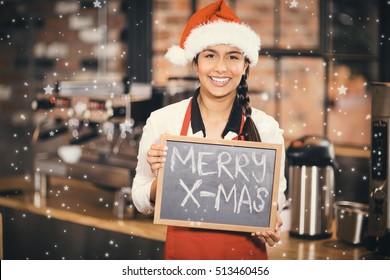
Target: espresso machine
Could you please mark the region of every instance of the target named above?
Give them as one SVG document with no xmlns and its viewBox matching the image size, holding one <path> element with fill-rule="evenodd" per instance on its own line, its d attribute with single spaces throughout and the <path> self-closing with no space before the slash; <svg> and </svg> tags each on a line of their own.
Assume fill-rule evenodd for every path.
<svg viewBox="0 0 390 280">
<path fill-rule="evenodd" d="M 369 216 L 367 245 L 370 249 L 374 250 L 377 257 L 386 259 L 390 259 L 390 178 L 390 158 L 389 154 L 390 146 L 390 83 L 372 83 L 372 114 L 371 157 L 370 187 L 369 206 Z"/>
<path fill-rule="evenodd" d="M 137 111 L 137 103 L 144 111 L 155 109 L 149 104 L 143 104 L 150 101 L 152 94 L 152 88 L 150 84 L 142 83 L 130 83 L 125 79 L 115 82 L 102 80 L 96 81 L 65 81 L 56 83 L 51 93 L 38 94 L 31 105 L 37 124 L 32 139 L 34 150 L 34 186 L 35 190 L 34 203 L 38 206 L 43 204 L 48 194 L 49 183 L 52 176 L 88 181 L 108 191 L 114 192 L 113 211 L 118 218 L 133 217 L 135 211 L 131 200 L 131 187 L 137 161 L 138 143 L 142 133 L 143 122 L 132 115 L 132 110 Z M 64 146 L 78 146 L 82 151 L 80 158 L 71 162 L 61 157 L 58 153 L 59 148 Z"/>
</svg>

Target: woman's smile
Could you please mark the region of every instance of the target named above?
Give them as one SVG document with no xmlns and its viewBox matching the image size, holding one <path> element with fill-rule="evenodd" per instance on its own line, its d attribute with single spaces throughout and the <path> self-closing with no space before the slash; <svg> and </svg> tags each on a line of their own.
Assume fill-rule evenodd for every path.
<svg viewBox="0 0 390 280">
<path fill-rule="evenodd" d="M 231 79 L 232 78 L 226 77 L 216 77 L 210 76 L 210 78 L 212 82 L 215 86 L 225 86 Z"/>
</svg>

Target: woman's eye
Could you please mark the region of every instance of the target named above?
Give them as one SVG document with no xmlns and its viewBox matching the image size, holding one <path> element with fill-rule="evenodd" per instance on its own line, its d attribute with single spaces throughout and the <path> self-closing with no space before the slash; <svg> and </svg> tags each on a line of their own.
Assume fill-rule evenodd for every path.
<svg viewBox="0 0 390 280">
<path fill-rule="evenodd" d="M 240 59 L 236 56 L 232 55 L 228 57 L 228 59 L 235 60 Z"/>
<path fill-rule="evenodd" d="M 213 58 L 216 56 L 213 54 L 206 54 L 205 57 L 208 58 Z"/>
</svg>

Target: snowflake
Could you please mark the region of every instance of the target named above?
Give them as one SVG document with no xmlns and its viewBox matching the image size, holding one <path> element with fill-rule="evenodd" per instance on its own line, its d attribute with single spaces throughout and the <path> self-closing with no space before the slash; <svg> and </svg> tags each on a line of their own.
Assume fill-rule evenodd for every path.
<svg viewBox="0 0 390 280">
<path fill-rule="evenodd" d="M 298 2 L 295 0 L 294 0 L 290 2 L 290 6 L 288 7 L 293 8 L 297 8 Z"/>
<path fill-rule="evenodd" d="M 124 121 L 124 122 L 120 124 L 121 133 L 121 137 L 124 138 L 126 137 L 126 132 L 132 133 L 130 132 L 132 132 L 132 128 L 133 124 L 131 121 L 127 120 Z"/>
<path fill-rule="evenodd" d="M 48 86 L 44 88 L 45 94 L 50 94 L 51 95 L 52 94 L 52 90 L 55 89 L 49 86 L 51 85 L 46 85 Z"/>
<path fill-rule="evenodd" d="M 95 0 L 93 3 L 95 8 L 101 8 L 101 2 L 97 0 Z"/>
<path fill-rule="evenodd" d="M 346 92 L 347 88 L 343 85 L 342 85 L 338 88 L 339 94 L 340 95 L 346 95 Z"/>
</svg>

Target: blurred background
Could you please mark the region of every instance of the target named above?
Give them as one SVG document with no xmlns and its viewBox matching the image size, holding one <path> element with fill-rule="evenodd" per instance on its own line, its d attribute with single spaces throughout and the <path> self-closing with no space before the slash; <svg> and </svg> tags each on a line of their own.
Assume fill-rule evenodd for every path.
<svg viewBox="0 0 390 280">
<path fill-rule="evenodd" d="M 199 0 L 109 0 L 104 1 L 48 0 L 0 0 L 0 182 L 12 177 L 22 178 L 22 182 L 33 185 L 36 191 L 46 191 L 47 180 L 41 176 L 45 169 L 51 173 L 52 163 L 49 159 L 61 145 L 81 145 L 85 162 L 102 165 L 102 169 L 89 177 L 91 182 L 98 182 L 104 190 L 114 191 L 115 195 L 128 195 L 132 173 L 128 174 L 124 170 L 134 168 L 138 141 L 145 121 L 151 111 L 186 97 L 198 85 L 192 68 L 172 66 L 164 57 L 167 48 L 178 43 L 190 14 L 213 1 Z M 276 118 L 283 129 L 287 147 L 296 139 L 306 135 L 314 135 L 328 139 L 335 147 L 337 163 L 335 190 L 336 200 L 347 200 L 368 204 L 369 194 L 370 160 L 373 82 L 390 82 L 390 53 L 389 2 L 384 0 L 300 0 L 296 1 L 272 0 L 228 0 L 229 6 L 262 37 L 259 64 L 251 70 L 248 80 L 252 106 L 261 109 Z M 126 183 L 109 181 L 97 176 L 99 172 L 110 178 L 110 172 L 124 172 Z M 66 178 L 70 174 L 56 171 L 58 176 Z"/>
</svg>

